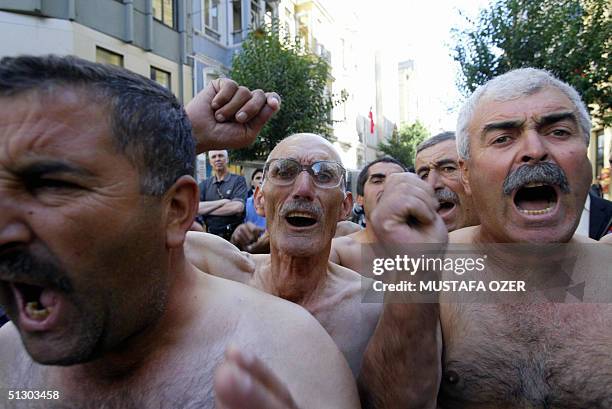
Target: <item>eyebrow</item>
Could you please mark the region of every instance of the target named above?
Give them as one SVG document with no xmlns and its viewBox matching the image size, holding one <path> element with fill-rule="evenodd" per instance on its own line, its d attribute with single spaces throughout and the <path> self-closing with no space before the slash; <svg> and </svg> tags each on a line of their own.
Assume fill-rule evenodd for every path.
<svg viewBox="0 0 612 409">
<path fill-rule="evenodd" d="M 506 121 L 492 122 L 485 125 L 482 132 L 483 137 L 487 133 L 494 130 L 505 130 L 521 128 L 524 124 L 526 120 L 508 120 Z"/>
<path fill-rule="evenodd" d="M 23 177 L 33 177 L 46 174 L 63 173 L 89 177 L 89 176 L 93 176 L 93 173 L 86 169 L 69 164 L 65 162 L 45 160 L 47 161 L 41 161 L 22 167 L 16 172 Z"/>
<path fill-rule="evenodd" d="M 375 174 L 370 174 L 368 178 L 368 180 L 369 180 L 375 177 L 384 178 L 386 178 L 386 175 L 383 173 L 373 173 Z"/>
<path fill-rule="evenodd" d="M 434 167 L 438 168 L 447 164 L 456 164 L 456 161 L 452 159 L 443 159 L 436 162 L 434 162 Z M 416 171 L 417 174 L 423 171 L 431 169 L 430 168 L 430 167 L 426 165 L 419 167 Z"/>
<path fill-rule="evenodd" d="M 577 120 L 575 114 L 570 111 L 565 111 L 563 112 L 559 112 L 543 115 L 535 122 L 541 127 L 545 126 L 564 120 L 570 120 L 576 124 Z"/>
</svg>

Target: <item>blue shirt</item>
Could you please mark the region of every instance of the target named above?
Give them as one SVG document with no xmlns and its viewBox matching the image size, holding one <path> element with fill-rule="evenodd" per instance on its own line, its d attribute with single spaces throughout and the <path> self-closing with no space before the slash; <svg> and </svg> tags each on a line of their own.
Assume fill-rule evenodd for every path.
<svg viewBox="0 0 612 409">
<path fill-rule="evenodd" d="M 245 208 L 246 206 L 246 213 L 245 222 L 249 222 L 253 223 L 259 227 L 266 229 L 266 219 L 258 214 L 256 212 L 254 205 L 254 199 L 252 195 L 251 197 L 247 198 Z"/>
</svg>

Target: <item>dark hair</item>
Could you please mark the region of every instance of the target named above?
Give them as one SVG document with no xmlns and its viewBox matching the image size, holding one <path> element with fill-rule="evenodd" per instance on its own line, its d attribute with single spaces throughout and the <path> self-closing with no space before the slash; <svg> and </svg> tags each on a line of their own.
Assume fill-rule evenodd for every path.
<svg viewBox="0 0 612 409">
<path fill-rule="evenodd" d="M 419 144 L 416 149 L 416 154 L 428 148 L 449 140 L 456 140 L 455 132 L 450 131 L 446 131 L 448 132 L 443 132 L 433 136 Z"/>
<path fill-rule="evenodd" d="M 263 168 L 256 168 L 251 175 L 251 182 L 253 181 L 255 176 L 257 175 L 255 174 L 262 173 L 263 175 Z"/>
<path fill-rule="evenodd" d="M 151 80 L 119 67 L 95 63 L 72 56 L 61 56 L 50 55 L 38 57 L 32 56 L 6 57 L 0 60 L 0 96 L 12 96 L 32 90 L 51 93 L 59 87 L 73 87 L 88 92 L 93 99 L 99 99 L 109 108 L 111 133 L 116 149 L 127 158 L 139 171 L 142 194 L 160 196 L 181 176 L 195 174 L 195 142 L 191 133 L 191 125 L 182 106 L 170 91 Z"/>
<path fill-rule="evenodd" d="M 397 164 L 399 166 L 404 170 L 402 171 L 407 171 L 406 166 L 399 161 L 394 158 L 390 156 L 384 156 L 371 162 L 366 165 L 360 172 L 357 181 L 357 194 L 363 197 L 364 193 L 364 187 L 366 180 L 367 182 L 368 176 L 369 168 L 374 165 L 380 162 Z"/>
</svg>

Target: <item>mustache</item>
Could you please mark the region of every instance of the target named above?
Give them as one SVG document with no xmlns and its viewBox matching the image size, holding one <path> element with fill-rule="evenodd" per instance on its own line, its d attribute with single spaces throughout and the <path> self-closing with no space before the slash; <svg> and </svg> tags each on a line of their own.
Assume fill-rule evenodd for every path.
<svg viewBox="0 0 612 409">
<path fill-rule="evenodd" d="M 570 193 L 570 187 L 565 172 L 556 164 L 548 162 L 541 162 L 534 165 L 523 165 L 518 168 L 506 176 L 503 185 L 503 194 L 509 196 L 514 191 L 529 183 L 542 183 L 552 185 L 557 185 L 563 193 Z"/>
<path fill-rule="evenodd" d="M 446 188 L 439 189 L 434 192 L 436 197 L 439 202 L 450 202 L 455 204 L 459 204 L 460 201 L 458 195 L 453 191 L 445 187 Z"/>
<path fill-rule="evenodd" d="M 66 293 L 73 293 L 73 287 L 70 281 L 62 269 L 52 262 L 42 260 L 23 250 L 8 250 L 0 249 L 0 280 L 31 283 L 47 287 L 54 287 Z"/>
<path fill-rule="evenodd" d="M 320 218 L 323 212 L 322 208 L 314 203 L 304 199 L 298 199 L 288 202 L 284 203 L 280 210 L 281 217 L 286 217 L 290 212 L 297 211 L 301 211 L 311 213 L 317 216 L 317 218 Z"/>
</svg>

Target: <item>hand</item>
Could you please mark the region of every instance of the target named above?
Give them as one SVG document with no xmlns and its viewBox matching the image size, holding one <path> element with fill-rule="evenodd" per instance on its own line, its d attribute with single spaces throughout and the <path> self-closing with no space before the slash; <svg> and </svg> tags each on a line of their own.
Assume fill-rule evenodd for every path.
<svg viewBox="0 0 612 409">
<path fill-rule="evenodd" d="M 235 81 L 225 78 L 220 78 L 213 81 L 190 102 L 185 109 L 192 123 L 193 133 L 197 143 L 196 151 L 199 153 L 210 150 L 232 149 L 245 147 L 252 143 L 265 124 L 280 107 L 280 97 L 274 92 L 265 93 L 261 90 L 250 91 L 247 87 L 239 86 Z"/>
<path fill-rule="evenodd" d="M 261 228 L 250 222 L 248 222 L 240 225 L 236 228 L 232 235 L 230 242 L 235 245 L 241 250 L 247 250 L 251 244 L 256 243 L 260 235 L 265 229 Z"/>
<path fill-rule="evenodd" d="M 226 359 L 215 372 L 214 387 L 218 408 L 229 409 L 298 409 L 288 389 L 260 360 L 249 354 L 240 352 L 233 348 L 228 348 L 225 355 Z"/>
<path fill-rule="evenodd" d="M 388 176 L 385 182 L 385 189 L 376 207 L 372 213 L 371 220 L 376 237 L 382 242 L 399 244 L 414 243 L 448 243 L 448 235 L 446 227 L 441 217 L 437 214 L 438 202 L 431 187 L 414 174 L 408 173 L 396 173 Z"/>
</svg>

